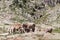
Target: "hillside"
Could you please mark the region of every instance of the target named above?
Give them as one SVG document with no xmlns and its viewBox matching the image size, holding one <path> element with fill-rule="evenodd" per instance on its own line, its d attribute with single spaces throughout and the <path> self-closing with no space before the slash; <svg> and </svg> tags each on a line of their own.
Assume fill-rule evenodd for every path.
<svg viewBox="0 0 60 40">
<path fill-rule="evenodd" d="M 33 33 L 22 34 L 22 35 L 21 34 L 15 34 L 18 35 L 20 37 L 20 35 L 21 35 L 21 37 L 25 38 L 25 40 L 40 40 L 39 38 L 40 36 L 39 35 L 41 35 L 41 33 L 39 32 L 37 30 L 40 30 L 42 28 L 50 27 L 51 26 L 54 30 L 53 30 L 53 34 L 55 34 L 55 35 L 52 35 L 52 34 L 47 35 L 47 38 L 49 36 L 50 39 L 50 36 L 52 37 L 53 36 L 53 38 L 52 39 L 55 38 L 56 35 L 56 37 L 58 40 L 60 39 L 60 36 L 59 36 L 60 35 L 60 0 L 0 0 L 0 29 L 1 31 L 0 32 L 1 35 L 3 33 L 4 34 L 4 33 L 7 33 L 7 28 L 10 26 L 10 24 L 16 23 L 19 22 L 19 23 L 24 23 L 24 22 L 32 22 L 36 24 L 36 31 L 37 33 L 35 34 Z M 5 37 L 3 36 L 3 38 L 2 39 L 5 40 L 5 39 L 3 39 Z M 9 35 L 9 36 L 12 36 L 12 35 Z M 31 37 L 31 35 L 34 35 Z M 30 39 L 27 38 L 30 37 Z M 7 40 L 10 40 L 10 39 L 7 39 Z M 36 39 L 33 38 L 35 37 Z M 40 33 L 40 34 L 38 34 L 38 33 Z M 14 37 L 15 35 L 13 35 Z M 26 37 L 26 35 L 28 36 Z M 8 38 L 8 35 L 7 38 Z M 29 34 L 30 34 L 30 35 Z M 45 35 L 46 36 L 46 35 Z M 50 36 L 49 35 L 50 35 Z M 52 36 L 51 36 L 52 35 Z M 26 37 L 26 38 L 25 37 Z M 0 40 L 1 40 L 1 39 Z M 12 39 L 13 40 L 13 39 Z M 16 39 L 17 40 L 17 39 Z M 48 40 L 48 39 L 47 40 Z"/>
</svg>

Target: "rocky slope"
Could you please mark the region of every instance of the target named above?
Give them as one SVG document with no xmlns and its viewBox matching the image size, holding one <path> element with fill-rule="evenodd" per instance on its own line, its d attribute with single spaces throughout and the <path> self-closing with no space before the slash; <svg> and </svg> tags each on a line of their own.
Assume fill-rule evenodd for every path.
<svg viewBox="0 0 60 40">
<path fill-rule="evenodd" d="M 59 32 L 59 33 L 57 33 L 55 32 L 54 34 L 56 35 L 53 35 L 53 34 L 49 34 L 48 32 L 47 34 L 44 35 L 43 37 L 45 38 L 46 37 L 47 38 L 48 37 L 48 38 L 54 37 L 52 39 L 54 38 L 60 39 L 60 37 L 59 34 L 60 34 L 60 29 L 59 28 L 60 28 L 60 0 L 0 0 L 0 29 L 1 31 L 0 31 L 0 35 L 2 32 L 3 34 L 6 33 L 7 30 L 7 27 L 9 27 L 9 24 L 15 23 L 14 22 L 20 22 L 20 23 L 23 23 L 23 22 L 33 22 L 37 24 L 37 26 L 36 29 L 40 30 L 41 28 L 46 28 L 46 25 L 50 27 L 50 26 L 57 29 L 55 31 Z M 42 34 L 36 30 L 36 32 L 35 32 L 36 34 L 33 33 L 27 33 L 27 35 L 24 34 L 21 35 L 19 34 L 19 38 L 20 38 L 20 35 L 23 39 L 25 39 L 25 40 L 40 40 L 40 37 L 42 37 L 43 32 Z M 1 40 L 3 39 L 3 40 L 13 40 L 13 39 L 10 39 L 8 37 L 10 37 L 9 35 L 8 36 L 6 36 L 6 38 L 5 37 L 1 37 Z M 16 36 L 14 35 L 11 37 Z M 17 38 L 16 40 L 18 39 L 18 40 L 20 40 Z M 6 39 L 7 37 L 8 39 Z M 34 39 L 35 37 L 36 39 Z M 5 39 L 2 38 L 5 38 Z M 49 40 L 49 39 L 46 39 Z M 38 27 L 38 26 L 40 26 Z M 52 36 L 50 37 L 50 36 Z M 38 33 L 39 33 L 39 34 Z M 40 34 L 41 34 L 41 35 Z M 40 36 L 39 35 L 40 35 Z M 26 37 L 27 36 L 27 37 Z M 49 37 L 48 36 L 49 36 Z"/>
</svg>

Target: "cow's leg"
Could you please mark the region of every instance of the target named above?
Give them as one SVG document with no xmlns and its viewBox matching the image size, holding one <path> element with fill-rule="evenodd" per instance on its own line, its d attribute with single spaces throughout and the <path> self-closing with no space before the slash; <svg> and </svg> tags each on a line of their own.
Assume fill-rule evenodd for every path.
<svg viewBox="0 0 60 40">
<path fill-rule="evenodd" d="M 15 31 L 15 27 L 13 30 L 13 33 L 15 33 L 16 29 Z"/>
<path fill-rule="evenodd" d="M 32 28 L 32 32 L 36 31 L 35 30 L 35 24 L 33 24 L 31 28 Z"/>
<path fill-rule="evenodd" d="M 20 29 L 20 33 L 24 33 L 24 30 Z"/>
<path fill-rule="evenodd" d="M 19 27 L 19 30 L 18 28 L 19 33 L 24 33 L 24 29 Z"/>
<path fill-rule="evenodd" d="M 18 31 L 20 29 L 15 29 Z"/>
<path fill-rule="evenodd" d="M 21 30 L 21 33 L 25 33 L 24 30 Z"/>
<path fill-rule="evenodd" d="M 35 28 L 32 28 L 32 32 L 36 31 L 35 30 Z"/>
<path fill-rule="evenodd" d="M 8 32 L 10 35 L 11 31 L 11 30 L 12 29 L 8 28 Z"/>
<path fill-rule="evenodd" d="M 13 31 L 12 28 L 9 28 L 8 31 L 10 35 Z"/>
<path fill-rule="evenodd" d="M 30 32 L 30 29 L 25 29 L 25 30 L 27 33 Z"/>
<path fill-rule="evenodd" d="M 30 29 L 27 29 L 27 32 L 30 32 Z"/>
</svg>

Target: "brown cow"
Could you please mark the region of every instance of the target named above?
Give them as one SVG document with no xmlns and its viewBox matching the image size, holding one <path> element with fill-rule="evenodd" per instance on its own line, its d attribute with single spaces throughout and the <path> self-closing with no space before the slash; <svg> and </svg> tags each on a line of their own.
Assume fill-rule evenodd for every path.
<svg viewBox="0 0 60 40">
<path fill-rule="evenodd" d="M 33 23 L 25 23 L 22 25 L 25 31 L 26 32 L 30 32 L 32 30 L 33 33 L 35 30 L 35 24 Z"/>
</svg>

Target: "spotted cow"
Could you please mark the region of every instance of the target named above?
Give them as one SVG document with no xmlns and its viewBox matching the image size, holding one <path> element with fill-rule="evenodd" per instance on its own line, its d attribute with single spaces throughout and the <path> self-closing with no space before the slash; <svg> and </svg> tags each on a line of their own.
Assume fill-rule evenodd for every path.
<svg viewBox="0 0 60 40">
<path fill-rule="evenodd" d="M 15 24 L 11 24 L 8 30 L 9 30 L 9 33 L 13 33 L 17 31 L 22 32 L 23 32 L 22 24 L 18 23 L 13 23 Z"/>
</svg>

